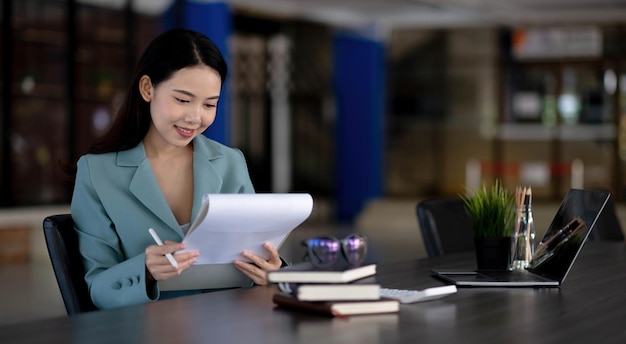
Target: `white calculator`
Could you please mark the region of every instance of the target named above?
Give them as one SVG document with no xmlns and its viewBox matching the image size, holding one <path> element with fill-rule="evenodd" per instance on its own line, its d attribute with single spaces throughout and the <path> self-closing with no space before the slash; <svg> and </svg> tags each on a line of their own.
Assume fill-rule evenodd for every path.
<svg viewBox="0 0 626 344">
<path fill-rule="evenodd" d="M 457 292 L 456 286 L 452 285 L 446 285 L 448 286 L 435 287 L 419 290 L 396 289 L 386 288 L 380 288 L 380 297 L 395 299 L 405 304 L 409 303 L 422 302 L 441 298 L 443 297 Z"/>
</svg>

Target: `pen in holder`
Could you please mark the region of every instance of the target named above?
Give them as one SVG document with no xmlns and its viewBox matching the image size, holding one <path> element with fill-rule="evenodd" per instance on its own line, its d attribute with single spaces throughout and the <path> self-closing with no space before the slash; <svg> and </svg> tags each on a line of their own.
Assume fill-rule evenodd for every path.
<svg viewBox="0 0 626 344">
<path fill-rule="evenodd" d="M 532 192 L 530 187 L 516 187 L 516 218 L 513 238 L 512 239 L 512 269 L 523 269 L 527 267 L 534 253 L 534 245 L 535 233 L 531 202 L 532 198 Z"/>
</svg>

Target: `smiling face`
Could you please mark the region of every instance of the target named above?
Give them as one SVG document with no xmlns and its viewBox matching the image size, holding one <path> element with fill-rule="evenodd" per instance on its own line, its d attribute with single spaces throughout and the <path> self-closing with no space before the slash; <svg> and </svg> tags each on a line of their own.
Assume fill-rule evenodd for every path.
<svg viewBox="0 0 626 344">
<path fill-rule="evenodd" d="M 146 74 L 140 79 L 139 87 L 142 98 L 149 103 L 152 122 L 144 140 L 157 147 L 184 148 L 190 143 L 192 139 L 199 135 L 214 122 L 222 83 L 221 77 L 214 69 L 204 65 L 198 65 L 178 70 L 168 79 L 155 86 Z"/>
</svg>

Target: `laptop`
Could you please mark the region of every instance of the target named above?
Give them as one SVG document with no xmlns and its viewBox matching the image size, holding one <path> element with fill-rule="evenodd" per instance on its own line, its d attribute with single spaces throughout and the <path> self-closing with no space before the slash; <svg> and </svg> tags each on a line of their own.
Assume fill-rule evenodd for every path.
<svg viewBox="0 0 626 344">
<path fill-rule="evenodd" d="M 537 245 L 528 267 L 522 270 L 490 271 L 461 271 L 432 269 L 433 273 L 436 277 L 460 287 L 558 287 L 563 283 L 566 277 L 610 197 L 610 193 L 603 191 L 570 189 L 564 198 L 545 235 Z"/>
<path fill-rule="evenodd" d="M 208 264 L 192 265 L 178 276 L 159 282 L 159 290 L 164 291 L 196 290 L 209 289 L 220 289 L 244 287 L 248 287 L 253 285 L 253 281 L 243 273 L 235 267 L 234 263 L 226 263 L 224 264 Z"/>
</svg>

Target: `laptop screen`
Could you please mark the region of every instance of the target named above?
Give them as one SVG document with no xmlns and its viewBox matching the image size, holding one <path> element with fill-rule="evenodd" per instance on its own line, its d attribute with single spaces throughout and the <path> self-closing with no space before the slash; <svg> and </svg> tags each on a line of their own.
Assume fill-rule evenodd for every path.
<svg viewBox="0 0 626 344">
<path fill-rule="evenodd" d="M 571 189 L 567 193 L 543 238 L 536 248 L 532 259 L 529 264 L 529 271 L 554 280 L 563 281 L 571 267 L 609 198 L 610 194 L 604 191 Z"/>
</svg>

